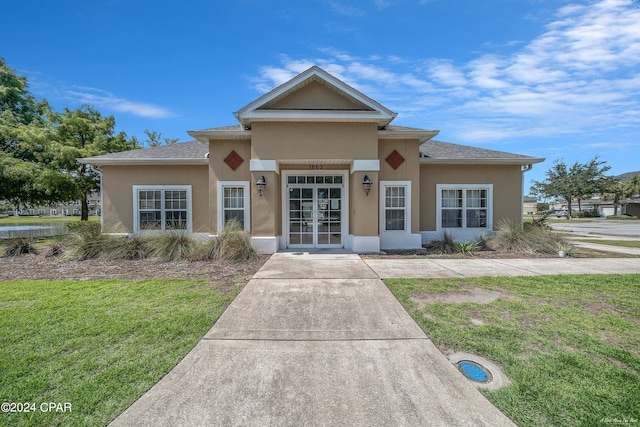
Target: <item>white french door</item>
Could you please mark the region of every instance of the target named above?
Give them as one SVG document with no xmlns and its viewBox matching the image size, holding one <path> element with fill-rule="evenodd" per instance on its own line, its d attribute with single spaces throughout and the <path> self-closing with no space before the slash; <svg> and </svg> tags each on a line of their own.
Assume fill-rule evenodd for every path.
<svg viewBox="0 0 640 427">
<path fill-rule="evenodd" d="M 343 177 L 339 175 L 305 176 L 289 176 L 286 190 L 287 196 L 287 246 L 293 248 L 343 248 L 344 230 L 344 190 Z"/>
</svg>

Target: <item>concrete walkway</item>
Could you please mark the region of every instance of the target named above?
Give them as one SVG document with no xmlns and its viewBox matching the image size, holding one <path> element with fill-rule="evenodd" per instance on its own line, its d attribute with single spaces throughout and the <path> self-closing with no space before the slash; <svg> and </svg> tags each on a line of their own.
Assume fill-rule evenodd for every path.
<svg viewBox="0 0 640 427">
<path fill-rule="evenodd" d="M 463 277 L 501 276 L 525 276 L 571 274 L 619 274 L 640 273 L 640 258 L 570 258 L 510 259 L 477 259 L 470 257 L 462 259 L 410 259 L 374 258 L 364 259 L 365 263 L 381 278 L 440 278 Z"/>
<path fill-rule="evenodd" d="M 246 286 L 204 338 L 171 372 L 114 421 L 113 426 L 396 426 L 513 426 L 511 422 L 482 396 L 434 346 L 383 284 L 377 272 L 381 260 L 363 260 L 355 254 L 331 254 L 278 253 L 272 256 Z"/>
</svg>

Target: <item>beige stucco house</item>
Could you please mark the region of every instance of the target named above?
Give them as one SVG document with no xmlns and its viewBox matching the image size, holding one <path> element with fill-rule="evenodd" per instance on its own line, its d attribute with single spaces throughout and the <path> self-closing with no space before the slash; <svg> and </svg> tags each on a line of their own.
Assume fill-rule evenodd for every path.
<svg viewBox="0 0 640 427">
<path fill-rule="evenodd" d="M 196 141 L 80 159 L 102 170 L 103 231 L 107 233 L 141 233 L 151 230 L 183 229 L 194 234 L 216 235 L 228 220 L 236 217 L 249 233 L 255 246 L 262 252 L 269 253 L 289 248 L 346 248 L 358 252 L 374 252 L 384 249 L 419 248 L 423 243 L 441 237 L 446 230 L 459 240 L 471 239 L 491 230 L 502 217 L 522 221 L 523 173 L 544 159 L 436 141 L 437 131 L 391 125 L 397 114 L 319 68 L 312 67 L 235 112 L 237 125 L 188 132 Z"/>
</svg>

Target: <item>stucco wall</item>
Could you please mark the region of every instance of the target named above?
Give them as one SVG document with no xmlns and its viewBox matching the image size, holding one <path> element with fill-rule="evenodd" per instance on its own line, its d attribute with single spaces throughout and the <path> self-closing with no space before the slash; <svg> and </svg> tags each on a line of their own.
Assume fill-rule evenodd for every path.
<svg viewBox="0 0 640 427">
<path fill-rule="evenodd" d="M 419 142 L 417 139 L 405 139 L 397 140 L 381 140 L 379 144 L 379 156 L 381 169 L 379 176 L 379 180 L 407 180 L 412 182 L 411 207 L 411 214 L 412 222 L 411 233 L 418 233 L 420 230 L 420 196 L 421 192 L 420 187 Z M 395 169 L 385 160 L 395 149 L 405 160 Z"/>
<path fill-rule="evenodd" d="M 250 141 L 222 140 L 210 141 L 209 148 L 209 174 L 208 178 L 209 190 L 209 228 L 212 234 L 217 234 L 218 220 L 218 210 L 217 206 L 218 196 L 218 181 L 248 181 L 251 179 L 250 168 Z M 244 161 L 234 170 L 223 161 L 234 150 Z"/>
<path fill-rule="evenodd" d="M 251 159 L 279 160 L 302 159 L 312 160 L 317 159 L 376 159 L 378 155 L 377 138 L 377 127 L 375 123 L 309 123 L 287 122 L 277 123 L 257 122 L 252 125 L 252 138 Z"/>
<path fill-rule="evenodd" d="M 293 93 L 269 106 L 268 108 L 289 109 L 335 109 L 364 110 L 364 107 L 355 103 L 318 82 L 312 82 Z"/>
<path fill-rule="evenodd" d="M 420 231 L 436 231 L 436 184 L 493 184 L 493 221 L 494 227 L 500 219 L 509 218 L 518 222 L 522 222 L 522 174 L 520 165 L 447 165 L 423 164 L 420 168 L 421 198 L 420 203 Z"/>
<path fill-rule="evenodd" d="M 209 214 L 208 171 L 207 165 L 168 165 L 166 166 L 102 166 L 103 198 L 102 202 L 103 216 L 103 232 L 110 233 L 132 233 L 134 208 L 133 203 L 133 185 L 192 185 L 192 217 L 194 233 L 209 233 L 208 220 Z"/>
</svg>

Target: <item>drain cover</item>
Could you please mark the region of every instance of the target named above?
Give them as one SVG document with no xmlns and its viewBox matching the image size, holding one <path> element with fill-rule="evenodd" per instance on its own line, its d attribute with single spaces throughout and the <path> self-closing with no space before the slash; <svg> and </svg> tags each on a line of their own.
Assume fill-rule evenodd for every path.
<svg viewBox="0 0 640 427">
<path fill-rule="evenodd" d="M 463 360 L 456 363 L 457 368 L 468 378 L 474 381 L 479 382 L 486 383 L 492 381 L 492 376 L 490 372 L 483 366 L 475 362 L 466 360 Z"/>
</svg>

